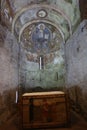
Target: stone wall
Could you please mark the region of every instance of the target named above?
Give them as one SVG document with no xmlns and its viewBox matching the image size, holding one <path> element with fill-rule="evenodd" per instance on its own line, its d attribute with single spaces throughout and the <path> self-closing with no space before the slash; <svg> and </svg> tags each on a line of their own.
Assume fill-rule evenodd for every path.
<svg viewBox="0 0 87 130">
<path fill-rule="evenodd" d="M 67 76 L 66 84 L 67 82 L 67 87 L 69 91 L 70 97 L 70 99 L 74 101 L 75 105 L 82 110 L 79 112 L 83 114 L 82 115 L 86 118 L 87 118 L 87 20 L 84 20 L 80 25 L 76 31 L 73 35 L 68 41 L 66 44 L 66 58 L 67 74 L 66 78 Z"/>
<path fill-rule="evenodd" d="M 7 29 L 8 28 L 2 27 L 0 24 L 0 126 L 3 122 L 4 123 L 11 118 L 14 114 L 16 110 L 16 107 L 13 106 L 16 106 L 15 101 L 15 93 L 18 88 L 17 89 L 18 85 L 18 46 L 17 42 L 14 37 Z"/>
</svg>

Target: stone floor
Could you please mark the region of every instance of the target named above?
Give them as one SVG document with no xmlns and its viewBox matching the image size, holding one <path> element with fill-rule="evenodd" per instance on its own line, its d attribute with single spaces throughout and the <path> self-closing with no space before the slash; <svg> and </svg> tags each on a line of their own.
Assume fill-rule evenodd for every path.
<svg viewBox="0 0 87 130">
<path fill-rule="evenodd" d="M 71 123 L 70 127 L 66 128 L 61 127 L 63 128 L 55 128 L 43 129 L 39 129 L 40 130 L 87 130 L 87 121 L 86 121 L 83 119 L 78 115 L 73 112 L 71 116 Z M 11 119 L 10 120 L 1 126 L 0 125 L 0 130 L 20 130 L 19 125 L 21 124 L 18 125 L 17 121 L 15 121 Z M 38 129 L 37 129 L 37 130 L 38 130 Z"/>
</svg>

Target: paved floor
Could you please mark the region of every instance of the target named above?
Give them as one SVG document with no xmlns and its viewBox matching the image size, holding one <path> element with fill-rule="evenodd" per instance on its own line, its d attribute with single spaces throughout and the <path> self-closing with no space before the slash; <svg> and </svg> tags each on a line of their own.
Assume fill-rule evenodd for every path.
<svg viewBox="0 0 87 130">
<path fill-rule="evenodd" d="M 55 128 L 43 129 L 39 129 L 40 130 L 87 130 L 87 122 L 78 115 L 74 113 L 73 114 L 72 116 L 71 114 L 71 124 L 69 128 Z M 15 120 L 15 123 L 13 119 L 13 121 L 11 120 L 7 122 L 1 126 L 0 125 L 0 130 L 20 130 L 20 129 L 17 122 Z M 37 129 L 37 130 L 38 130 L 38 129 Z"/>
</svg>

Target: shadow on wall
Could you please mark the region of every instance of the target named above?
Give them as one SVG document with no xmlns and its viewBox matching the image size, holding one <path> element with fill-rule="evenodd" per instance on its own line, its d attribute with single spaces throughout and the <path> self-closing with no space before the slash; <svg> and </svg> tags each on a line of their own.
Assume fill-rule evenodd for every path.
<svg viewBox="0 0 87 130">
<path fill-rule="evenodd" d="M 68 89 L 69 94 L 70 104 L 71 109 L 72 109 L 76 112 L 80 114 L 87 120 L 87 93 L 83 92 L 81 88 L 82 87 L 76 86 L 74 86 Z"/>
<path fill-rule="evenodd" d="M 38 86 L 31 88 L 30 86 L 26 87 L 25 88 L 25 84 L 20 84 L 19 94 L 20 96 L 24 93 L 26 93 L 30 92 L 28 93 L 33 92 L 41 92 L 54 91 L 65 91 L 65 87 L 63 86 L 55 87 L 49 88 L 51 87 L 46 88 L 39 86 Z"/>
<path fill-rule="evenodd" d="M 14 118 L 16 114 L 17 116 L 17 105 L 15 101 L 15 95 L 16 89 L 9 89 L 11 90 L 7 90 L 2 93 L 4 94 L 0 94 L 0 125 L 4 124 L 5 123 L 10 120 L 15 120 L 16 121 Z"/>
</svg>

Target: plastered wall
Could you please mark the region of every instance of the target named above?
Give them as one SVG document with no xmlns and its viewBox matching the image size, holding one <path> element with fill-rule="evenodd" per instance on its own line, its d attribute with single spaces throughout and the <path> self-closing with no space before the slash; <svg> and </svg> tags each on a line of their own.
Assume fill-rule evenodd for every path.
<svg viewBox="0 0 87 130">
<path fill-rule="evenodd" d="M 66 66 L 67 70 L 67 78 L 66 76 L 67 82 L 67 87 L 69 91 L 70 97 L 70 99 L 74 101 L 75 104 L 81 111 L 78 112 L 81 113 L 86 119 L 87 117 L 87 20 L 84 20 L 78 27 L 76 31 L 73 35 L 68 41 L 66 44 L 66 58 L 67 68 Z"/>
</svg>

